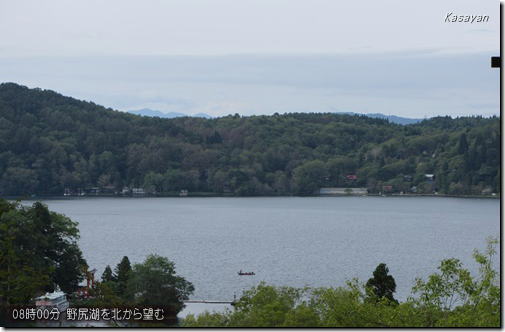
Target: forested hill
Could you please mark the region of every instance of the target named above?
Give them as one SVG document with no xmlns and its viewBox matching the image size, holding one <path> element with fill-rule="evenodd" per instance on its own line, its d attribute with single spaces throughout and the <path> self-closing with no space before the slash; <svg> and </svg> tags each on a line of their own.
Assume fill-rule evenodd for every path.
<svg viewBox="0 0 505 332">
<path fill-rule="evenodd" d="M 209 192 L 245 195 L 311 194 L 321 187 L 367 187 L 370 192 L 401 192 L 467 194 L 499 192 L 500 142 L 500 118 L 467 117 L 454 119 L 447 117 L 432 118 L 413 125 L 403 126 L 363 116 L 311 113 L 242 117 L 238 115 L 209 119 L 187 117 L 170 119 L 143 117 L 107 109 L 93 103 L 76 100 L 48 90 L 31 89 L 12 83 L 0 84 L 0 194 L 5 195 L 48 194 L 62 195 L 65 189 L 69 192 L 88 191 L 112 192 L 135 187 L 151 192 L 166 193 L 187 189 L 191 192 Z"/>
</svg>

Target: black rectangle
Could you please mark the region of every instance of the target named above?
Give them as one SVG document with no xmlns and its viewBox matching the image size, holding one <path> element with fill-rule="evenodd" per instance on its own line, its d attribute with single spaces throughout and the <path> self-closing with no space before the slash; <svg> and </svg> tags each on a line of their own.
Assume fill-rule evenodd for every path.
<svg viewBox="0 0 505 332">
<path fill-rule="evenodd" d="M 501 57 L 491 57 L 491 67 L 494 68 L 501 68 Z"/>
</svg>

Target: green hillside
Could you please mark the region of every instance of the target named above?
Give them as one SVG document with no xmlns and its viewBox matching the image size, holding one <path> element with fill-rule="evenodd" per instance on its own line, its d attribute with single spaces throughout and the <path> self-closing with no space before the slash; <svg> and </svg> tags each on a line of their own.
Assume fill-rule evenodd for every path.
<svg viewBox="0 0 505 332">
<path fill-rule="evenodd" d="M 121 191 L 125 187 L 143 188 L 149 192 L 165 193 L 179 191 L 225 193 L 237 195 L 273 195 L 312 194 L 321 187 L 366 187 L 371 192 L 395 192 L 440 193 L 457 195 L 499 192 L 500 164 L 500 118 L 464 117 L 460 118 L 440 117 L 405 126 L 363 116 L 313 113 L 296 113 L 279 115 L 243 117 L 236 115 L 210 119 L 185 117 L 170 119 L 142 117 L 108 109 L 90 102 L 80 101 L 48 90 L 32 89 L 12 83 L 0 84 L 0 194 L 5 195 L 61 195 L 66 190 L 72 193 L 94 189 L 104 193 Z"/>
</svg>

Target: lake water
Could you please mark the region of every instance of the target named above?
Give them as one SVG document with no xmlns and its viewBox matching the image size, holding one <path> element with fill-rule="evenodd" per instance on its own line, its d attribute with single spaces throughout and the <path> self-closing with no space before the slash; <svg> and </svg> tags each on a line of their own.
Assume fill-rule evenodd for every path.
<svg viewBox="0 0 505 332">
<path fill-rule="evenodd" d="M 262 281 L 277 285 L 298 286 L 339 286 L 355 276 L 365 282 L 379 263 L 386 262 L 397 283 L 397 298 L 404 299 L 409 295 L 414 279 L 434 273 L 441 259 L 453 257 L 461 259 L 467 267 L 476 273 L 476 266 L 472 258 L 473 248 L 484 249 L 487 236 L 500 236 L 500 201 L 495 199 L 466 199 L 435 197 L 263 197 L 259 198 L 85 198 L 44 200 L 50 209 L 64 214 L 78 222 L 81 236 L 80 246 L 90 267 L 98 269 L 97 278 L 108 263 L 113 269 L 125 254 L 133 263 L 143 261 L 148 254 L 160 254 L 175 262 L 177 272 L 195 285 L 195 292 L 191 299 L 231 301 L 234 296 Z M 195 312 L 221 306 L 191 305 Z M 255 271 L 256 276 L 238 276 L 237 271 Z"/>
</svg>

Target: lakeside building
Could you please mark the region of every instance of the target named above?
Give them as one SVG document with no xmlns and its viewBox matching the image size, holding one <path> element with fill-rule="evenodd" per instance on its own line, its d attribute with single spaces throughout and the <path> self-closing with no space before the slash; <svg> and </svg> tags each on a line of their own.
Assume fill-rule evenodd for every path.
<svg viewBox="0 0 505 332">
<path fill-rule="evenodd" d="M 145 195 L 147 194 L 145 190 L 143 189 L 145 188 L 132 188 L 131 192 L 132 192 L 133 195 Z"/>
<path fill-rule="evenodd" d="M 43 295 L 34 299 L 37 307 L 47 308 L 51 309 L 52 308 L 57 308 L 61 313 L 69 307 L 69 303 L 65 293 L 58 289 L 57 288 L 54 292 Z"/>
<path fill-rule="evenodd" d="M 349 188 L 329 187 L 324 187 L 319 189 L 319 195 L 366 195 L 369 193 L 368 192 L 367 188 Z"/>
<path fill-rule="evenodd" d="M 64 190 L 64 196 L 85 196 L 86 194 L 85 190 L 81 188 L 79 188 L 75 189 L 66 187 Z"/>
<path fill-rule="evenodd" d="M 383 193 L 389 193 L 393 192 L 393 186 L 391 185 L 383 185 L 382 188 Z"/>
<path fill-rule="evenodd" d="M 96 288 L 96 284 L 95 277 L 96 269 L 91 269 L 93 270 L 87 270 L 85 271 L 86 279 L 86 284 L 84 285 L 80 285 L 80 286 L 77 290 L 74 295 L 75 295 L 81 298 L 90 298 L 91 292 L 90 293 L 91 290 Z"/>
</svg>

